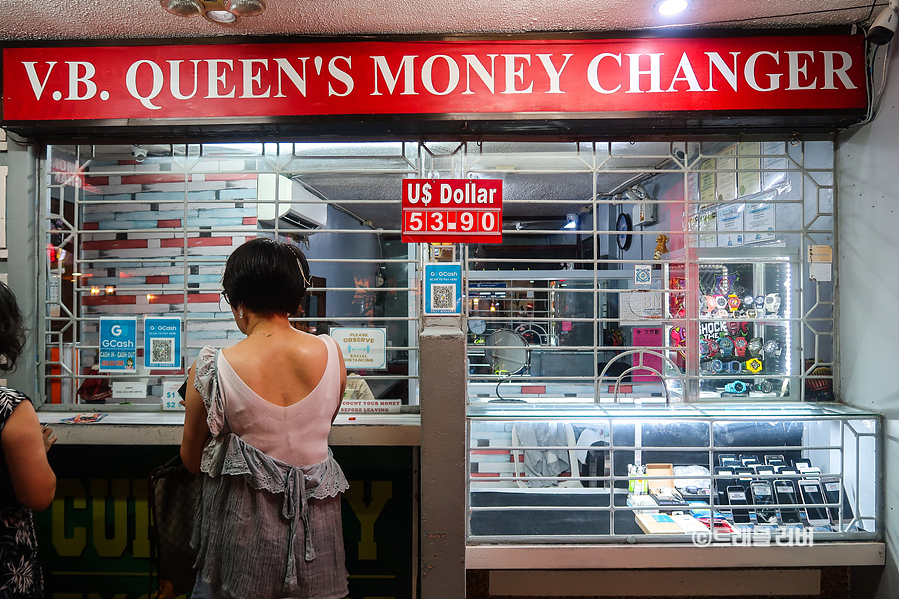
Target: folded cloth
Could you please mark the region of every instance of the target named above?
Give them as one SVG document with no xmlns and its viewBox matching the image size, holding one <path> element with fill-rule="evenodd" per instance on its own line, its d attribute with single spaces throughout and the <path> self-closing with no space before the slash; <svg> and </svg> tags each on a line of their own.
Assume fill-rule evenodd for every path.
<svg viewBox="0 0 899 599">
<path fill-rule="evenodd" d="M 525 449 L 524 454 L 524 470 L 527 477 L 555 477 L 565 471 L 570 470 L 568 453 L 568 449 Z M 517 423 L 515 427 L 519 445 L 527 447 L 545 446 L 556 447 L 563 447 L 569 444 L 565 424 L 553 423 Z M 530 487 L 540 487 L 557 486 L 559 481 L 545 480 L 529 480 L 525 483 Z"/>
</svg>

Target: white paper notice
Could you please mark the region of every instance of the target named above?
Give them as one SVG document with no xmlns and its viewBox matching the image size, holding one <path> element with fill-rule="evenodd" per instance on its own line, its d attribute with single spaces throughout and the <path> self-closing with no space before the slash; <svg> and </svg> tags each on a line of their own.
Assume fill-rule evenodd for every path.
<svg viewBox="0 0 899 599">
<path fill-rule="evenodd" d="M 178 392 L 178 390 L 182 384 L 182 381 L 172 380 L 163 381 L 162 402 L 162 408 L 166 411 L 183 411 L 185 410 L 184 406 L 180 405 L 181 398 Z"/>
<path fill-rule="evenodd" d="M 744 204 L 719 207 L 717 215 L 718 234 L 718 247 L 735 247 L 743 245 L 743 233 L 737 231 L 743 231 Z"/>
<path fill-rule="evenodd" d="M 744 243 L 748 244 L 764 242 L 773 240 L 775 236 L 773 232 L 775 229 L 775 204 L 763 202 L 761 203 L 753 203 L 747 204 L 744 216 L 744 222 L 746 233 Z"/>
<path fill-rule="evenodd" d="M 709 233 L 701 233 L 699 237 L 699 247 L 717 247 L 717 211 L 713 208 L 708 208 L 700 211 L 699 222 L 699 230 L 702 232 L 711 232 Z"/>
<path fill-rule="evenodd" d="M 699 192 L 701 204 L 710 204 L 716 202 L 716 174 L 714 170 L 716 166 L 715 159 L 710 158 L 702 162 L 700 166 L 701 172 L 699 178 Z"/>
<path fill-rule="evenodd" d="M 738 144 L 738 153 L 741 158 L 738 159 L 739 171 L 737 178 L 738 195 L 741 197 L 746 195 L 750 195 L 761 191 L 761 183 L 760 170 L 761 162 L 759 157 L 760 149 L 760 144 L 757 142 L 747 142 Z"/>
<path fill-rule="evenodd" d="M 784 142 L 764 142 L 762 145 L 762 153 L 765 157 L 762 160 L 762 189 L 767 190 L 772 189 L 780 186 L 786 183 L 786 170 L 787 168 L 786 147 Z"/>
<path fill-rule="evenodd" d="M 736 169 L 737 165 L 736 154 L 736 146 L 734 145 L 721 152 L 717 162 L 718 173 L 716 190 L 718 202 L 725 202 L 734 200 L 737 196 L 736 179 Z"/>
<path fill-rule="evenodd" d="M 813 281 L 825 282 L 832 280 L 832 263 L 827 263 L 814 262 L 809 264 L 809 279 Z"/>
</svg>

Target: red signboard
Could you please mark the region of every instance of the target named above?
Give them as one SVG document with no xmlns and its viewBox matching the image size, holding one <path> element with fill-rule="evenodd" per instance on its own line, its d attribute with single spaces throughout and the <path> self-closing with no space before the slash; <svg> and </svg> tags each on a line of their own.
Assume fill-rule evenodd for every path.
<svg viewBox="0 0 899 599">
<path fill-rule="evenodd" d="M 97 47 L 24 47 L 3 49 L 3 122 L 114 120 L 188 119 L 192 122 L 214 122 L 234 118 L 256 123 L 268 117 L 360 115 L 513 115 L 517 118 L 547 115 L 581 118 L 654 112 L 713 111 L 864 111 L 867 104 L 863 36 L 793 35 L 789 36 L 582 40 L 424 41 L 377 41 Z"/>
<path fill-rule="evenodd" d="M 420 242 L 435 243 L 502 243 L 502 181 L 478 179 L 404 179 L 402 189 L 402 241 L 406 243 Z"/>
</svg>

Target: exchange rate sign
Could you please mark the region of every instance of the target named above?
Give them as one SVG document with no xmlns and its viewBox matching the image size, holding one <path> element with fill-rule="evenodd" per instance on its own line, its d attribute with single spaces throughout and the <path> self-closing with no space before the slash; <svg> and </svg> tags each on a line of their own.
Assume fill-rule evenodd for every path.
<svg viewBox="0 0 899 599">
<path fill-rule="evenodd" d="M 408 243 L 418 242 L 427 243 L 502 243 L 502 181 L 477 179 L 404 179 L 402 193 L 402 241 Z"/>
</svg>

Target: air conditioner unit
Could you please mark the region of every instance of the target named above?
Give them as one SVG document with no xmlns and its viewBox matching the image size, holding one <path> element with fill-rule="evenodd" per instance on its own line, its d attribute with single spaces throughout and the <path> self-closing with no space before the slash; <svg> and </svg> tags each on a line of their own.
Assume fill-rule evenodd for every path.
<svg viewBox="0 0 899 599">
<path fill-rule="evenodd" d="M 257 182 L 257 220 L 259 225 L 274 228 L 277 220 L 279 229 L 300 230 L 310 233 L 327 225 L 327 216 L 328 204 L 302 184 L 282 175 L 271 173 L 260 173 Z"/>
</svg>

